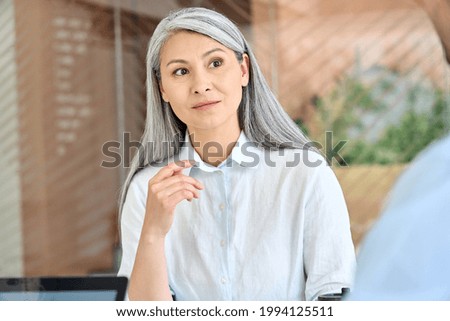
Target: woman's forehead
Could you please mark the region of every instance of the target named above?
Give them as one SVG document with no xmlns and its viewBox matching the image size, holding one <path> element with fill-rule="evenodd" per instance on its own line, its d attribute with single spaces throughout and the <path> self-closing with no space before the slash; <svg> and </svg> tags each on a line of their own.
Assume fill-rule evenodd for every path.
<svg viewBox="0 0 450 321">
<path fill-rule="evenodd" d="M 161 61 L 167 56 L 189 54 L 187 53 L 192 53 L 192 50 L 199 51 L 211 49 L 216 47 L 222 49 L 226 51 L 231 51 L 230 49 L 210 37 L 196 32 L 184 30 L 180 30 L 172 34 L 167 40 L 161 49 Z"/>
</svg>

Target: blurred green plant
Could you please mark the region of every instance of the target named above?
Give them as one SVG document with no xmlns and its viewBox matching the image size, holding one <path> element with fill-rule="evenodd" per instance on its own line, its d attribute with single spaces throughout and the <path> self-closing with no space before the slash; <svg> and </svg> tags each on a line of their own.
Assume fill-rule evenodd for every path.
<svg viewBox="0 0 450 321">
<path fill-rule="evenodd" d="M 329 94 L 318 98 L 316 104 L 320 132 L 333 131 L 333 141 L 349 141 L 340 152 L 347 164 L 381 164 L 404 163 L 410 162 L 414 157 L 430 143 L 448 133 L 450 120 L 450 111 L 445 94 L 442 90 L 421 84 L 413 84 L 409 81 L 402 79 L 401 75 L 385 69 L 378 69 L 375 77 L 368 77 L 369 81 L 360 76 L 350 75 L 343 78 Z M 311 139 L 318 141 L 324 146 L 324 133 Z M 310 132 L 305 124 L 299 122 L 303 130 Z"/>
</svg>

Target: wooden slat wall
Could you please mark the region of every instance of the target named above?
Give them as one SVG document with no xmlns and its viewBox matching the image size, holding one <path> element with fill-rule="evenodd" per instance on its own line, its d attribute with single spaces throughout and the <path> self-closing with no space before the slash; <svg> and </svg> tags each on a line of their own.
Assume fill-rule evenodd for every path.
<svg viewBox="0 0 450 321">
<path fill-rule="evenodd" d="M 295 1 L 282 0 L 270 1 L 253 0 L 254 20 L 255 49 L 260 57 L 260 62 L 269 79 L 278 79 L 276 86 L 280 100 L 287 111 L 294 118 L 302 117 L 302 110 L 306 108 L 312 96 L 325 94 L 334 88 L 336 83 L 344 74 L 353 71 L 358 63 L 364 71 L 372 66 L 384 66 L 402 73 L 425 75 L 440 88 L 449 87 L 445 80 L 449 69 L 444 59 L 442 45 L 430 19 L 424 10 L 412 1 L 406 0 L 395 1 L 385 0 L 376 1 L 364 0 L 359 1 L 343 0 Z"/>
<path fill-rule="evenodd" d="M 19 99 L 19 105 L 22 207 L 24 264 L 24 275 L 86 274 L 96 271 L 111 270 L 113 263 L 113 250 L 116 239 L 116 201 L 118 186 L 117 170 L 106 169 L 99 167 L 102 160 L 101 147 L 105 141 L 116 139 L 114 63 L 114 49 L 112 39 L 105 35 L 93 33 L 94 27 L 103 13 L 105 19 L 111 12 L 93 13 L 89 7 L 68 1 L 38 1 L 16 0 L 15 4 L 16 26 L 16 53 Z"/>
</svg>

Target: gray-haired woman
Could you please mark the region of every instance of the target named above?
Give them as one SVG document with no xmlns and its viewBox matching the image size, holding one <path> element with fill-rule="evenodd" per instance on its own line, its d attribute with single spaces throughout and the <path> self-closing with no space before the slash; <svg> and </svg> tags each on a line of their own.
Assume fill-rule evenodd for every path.
<svg viewBox="0 0 450 321">
<path fill-rule="evenodd" d="M 237 27 L 223 15 L 203 8 L 188 8 L 173 13 L 161 21 L 150 40 L 147 59 L 147 120 L 141 148 L 133 161 L 121 198 L 121 231 L 123 255 L 119 274 L 130 277 L 128 298 L 142 300 L 171 300 L 174 294 L 181 300 L 314 300 L 321 294 L 337 292 L 351 284 L 355 262 L 347 210 L 340 186 L 323 157 L 308 146 L 308 140 L 283 110 L 266 83 L 249 46 Z"/>
</svg>

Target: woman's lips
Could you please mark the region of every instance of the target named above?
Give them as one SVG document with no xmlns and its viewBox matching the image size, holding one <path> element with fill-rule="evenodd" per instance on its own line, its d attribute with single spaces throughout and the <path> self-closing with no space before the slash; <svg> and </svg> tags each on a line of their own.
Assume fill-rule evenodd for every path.
<svg viewBox="0 0 450 321">
<path fill-rule="evenodd" d="M 201 102 L 195 105 L 194 106 L 193 108 L 197 110 L 205 110 L 209 109 L 213 107 L 221 101 L 203 101 L 205 102 Z"/>
</svg>

